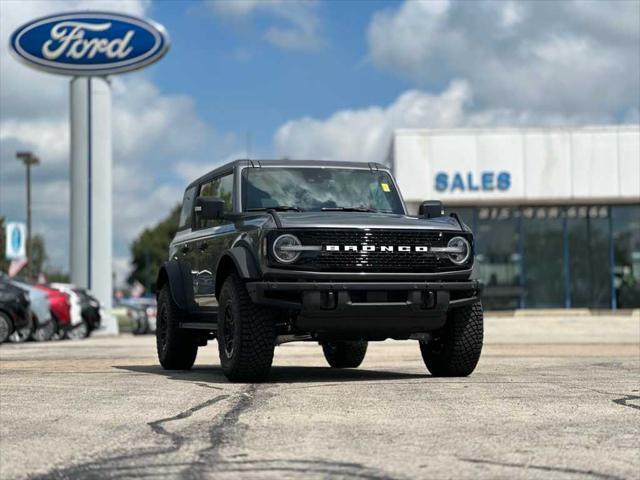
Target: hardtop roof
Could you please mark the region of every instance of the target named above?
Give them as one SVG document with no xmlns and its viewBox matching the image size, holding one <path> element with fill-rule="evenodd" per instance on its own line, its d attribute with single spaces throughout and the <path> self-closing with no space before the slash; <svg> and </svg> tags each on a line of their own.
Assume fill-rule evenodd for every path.
<svg viewBox="0 0 640 480">
<path fill-rule="evenodd" d="M 390 171 L 390 167 L 379 163 L 371 162 L 349 162 L 321 160 L 298 160 L 282 159 L 278 160 L 270 159 L 265 160 L 259 159 L 238 159 L 220 166 L 194 180 L 186 187 L 187 189 L 204 182 L 222 173 L 233 170 L 239 166 L 256 167 L 254 168 L 265 167 L 286 167 L 307 166 L 341 168 L 356 168 L 360 169 L 367 168 L 378 170 Z"/>
</svg>

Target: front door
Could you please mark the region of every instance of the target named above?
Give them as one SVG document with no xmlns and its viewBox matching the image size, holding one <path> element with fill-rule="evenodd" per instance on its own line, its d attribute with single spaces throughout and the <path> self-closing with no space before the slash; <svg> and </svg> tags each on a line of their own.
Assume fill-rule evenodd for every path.
<svg viewBox="0 0 640 480">
<path fill-rule="evenodd" d="M 197 251 L 197 288 L 195 298 L 196 302 L 202 307 L 217 307 L 217 300 L 215 296 L 215 272 L 219 258 L 223 252 L 229 248 L 235 237 L 235 226 L 233 222 L 224 219 L 218 220 L 199 220 L 196 213 L 196 224 L 201 235 L 198 235 L 198 239 L 194 246 Z M 202 184 L 200 191 L 200 196 L 216 197 L 222 199 L 225 203 L 224 212 L 233 212 L 232 200 L 233 196 L 233 171 Z"/>
</svg>

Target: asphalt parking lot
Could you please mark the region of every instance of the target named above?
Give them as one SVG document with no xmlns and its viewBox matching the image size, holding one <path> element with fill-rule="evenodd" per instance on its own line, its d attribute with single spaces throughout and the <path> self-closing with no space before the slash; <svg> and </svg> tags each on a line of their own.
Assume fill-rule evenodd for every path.
<svg viewBox="0 0 640 480">
<path fill-rule="evenodd" d="M 229 384 L 219 370 L 216 342 L 201 350 L 195 368 L 189 372 L 165 372 L 157 365 L 154 338 L 129 336 L 94 338 L 84 341 L 0 346 L 0 478 L 5 479 L 32 478 L 353 478 L 362 479 L 419 478 L 636 479 L 640 477 L 640 320 L 628 318 L 618 324 L 589 319 L 587 326 L 561 318 L 554 324 L 540 322 L 526 332 L 515 323 L 525 319 L 494 319 L 487 323 L 487 343 L 477 370 L 470 378 L 442 379 L 428 376 L 415 342 L 389 342 L 372 344 L 361 369 L 335 371 L 325 366 L 320 348 L 314 344 L 288 344 L 277 349 L 271 381 L 261 385 Z M 594 331 L 602 323 L 611 326 Z"/>
</svg>

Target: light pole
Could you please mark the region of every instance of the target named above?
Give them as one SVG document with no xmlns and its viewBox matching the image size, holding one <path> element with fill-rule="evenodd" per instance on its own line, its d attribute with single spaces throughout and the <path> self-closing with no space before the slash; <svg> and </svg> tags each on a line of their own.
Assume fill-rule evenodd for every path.
<svg viewBox="0 0 640 480">
<path fill-rule="evenodd" d="M 31 278 L 33 274 L 32 270 L 31 247 L 31 215 L 32 217 L 31 208 L 31 167 L 39 164 L 39 159 L 30 152 L 24 151 L 16 153 L 17 159 L 23 162 L 26 168 L 26 184 L 27 216 L 27 238 L 26 249 L 28 262 L 27 264 L 28 274 Z"/>
</svg>

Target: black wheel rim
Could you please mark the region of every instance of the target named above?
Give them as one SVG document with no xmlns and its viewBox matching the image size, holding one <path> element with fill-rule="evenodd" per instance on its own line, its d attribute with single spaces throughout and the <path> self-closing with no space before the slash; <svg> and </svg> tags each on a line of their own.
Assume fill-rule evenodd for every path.
<svg viewBox="0 0 640 480">
<path fill-rule="evenodd" d="M 4 316 L 0 316 L 0 342 L 6 340 L 8 336 L 9 336 L 10 326 L 7 320 Z"/>
<path fill-rule="evenodd" d="M 225 353 L 228 358 L 232 358 L 235 350 L 236 345 L 235 338 L 235 320 L 231 303 L 230 301 L 226 303 L 224 310 L 223 325 L 223 345 Z"/>
</svg>

